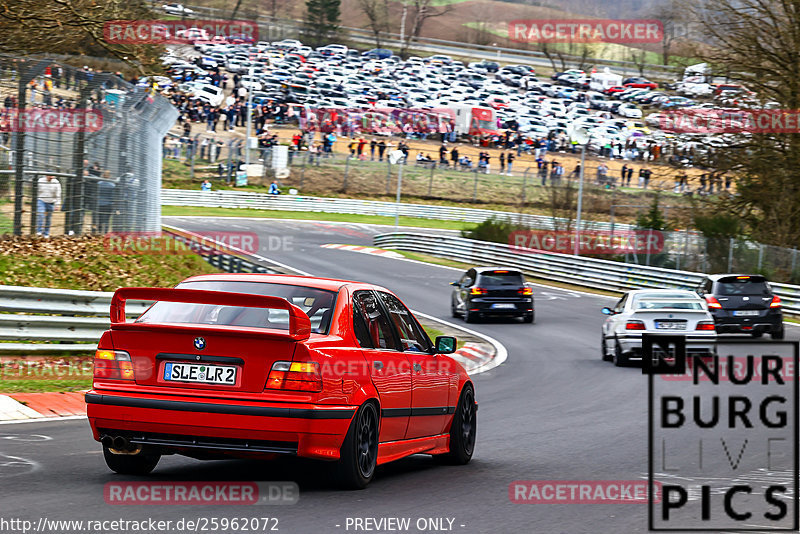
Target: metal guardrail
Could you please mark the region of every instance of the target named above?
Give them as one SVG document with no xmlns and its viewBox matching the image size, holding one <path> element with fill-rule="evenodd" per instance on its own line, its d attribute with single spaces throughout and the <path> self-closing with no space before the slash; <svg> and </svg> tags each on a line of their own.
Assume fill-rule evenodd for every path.
<svg viewBox="0 0 800 534">
<path fill-rule="evenodd" d="M 399 216 L 439 220 L 453 220 L 479 223 L 493 217 L 498 219 L 511 221 L 542 229 L 554 229 L 554 219 L 549 216 L 472 208 L 465 208 L 424 204 L 414 204 L 404 203 L 398 204 L 390 202 L 340 198 L 332 198 L 290 195 L 272 195 L 239 191 L 208 191 L 163 189 L 161 199 L 161 205 L 208 207 L 243 208 L 267 210 L 355 214 L 394 217 L 399 208 Z M 586 221 L 586 229 L 607 230 L 612 227 L 609 222 Z M 633 230 L 634 226 L 616 223 L 613 227 L 618 230 Z M 566 224 L 566 220 L 555 219 Z"/>
<path fill-rule="evenodd" d="M 480 241 L 450 236 L 419 233 L 396 233 L 374 235 L 374 246 L 386 249 L 397 249 L 428 254 L 465 263 L 514 267 L 533 277 L 613 292 L 623 292 L 633 289 L 654 288 L 695 289 L 703 277 L 702 273 L 674 270 L 561 254 L 525 252 L 503 244 Z M 771 284 L 776 293 L 782 300 L 784 312 L 790 315 L 800 315 L 800 286 L 781 284 Z"/>
</svg>

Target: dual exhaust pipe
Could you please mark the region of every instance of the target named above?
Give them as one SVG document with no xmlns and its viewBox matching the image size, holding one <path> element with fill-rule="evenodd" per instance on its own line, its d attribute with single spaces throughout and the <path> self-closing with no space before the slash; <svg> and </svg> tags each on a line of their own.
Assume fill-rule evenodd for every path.
<svg viewBox="0 0 800 534">
<path fill-rule="evenodd" d="M 128 438 L 120 435 L 115 436 L 107 435 L 103 435 L 100 440 L 102 444 L 110 450 L 114 454 L 123 454 L 132 455 L 139 454 L 142 449 L 142 445 L 131 443 Z"/>
</svg>

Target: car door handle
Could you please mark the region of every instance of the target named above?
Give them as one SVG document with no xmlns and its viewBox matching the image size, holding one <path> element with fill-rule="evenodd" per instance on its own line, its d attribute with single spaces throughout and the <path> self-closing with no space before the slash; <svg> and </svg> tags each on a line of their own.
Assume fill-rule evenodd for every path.
<svg viewBox="0 0 800 534">
<path fill-rule="evenodd" d="M 374 361 L 373 364 L 374 369 L 379 370 L 383 369 L 384 365 L 382 361 Z"/>
<path fill-rule="evenodd" d="M 417 363 L 414 363 L 413 366 L 413 370 L 419 372 L 421 371 L 421 364 Z"/>
</svg>

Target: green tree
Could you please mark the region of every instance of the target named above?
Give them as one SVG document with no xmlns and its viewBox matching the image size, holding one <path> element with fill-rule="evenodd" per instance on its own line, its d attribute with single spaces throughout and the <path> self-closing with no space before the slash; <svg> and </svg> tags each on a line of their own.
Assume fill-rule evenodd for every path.
<svg viewBox="0 0 800 534">
<path fill-rule="evenodd" d="M 341 0 L 306 0 L 306 12 L 304 22 L 304 33 L 305 39 L 311 46 L 320 46 L 329 43 L 339 30 Z"/>
<path fill-rule="evenodd" d="M 647 212 L 640 213 L 637 217 L 636 225 L 641 229 L 662 231 L 666 229 L 667 223 L 660 208 L 658 195 L 655 195 L 650 207 Z"/>
</svg>

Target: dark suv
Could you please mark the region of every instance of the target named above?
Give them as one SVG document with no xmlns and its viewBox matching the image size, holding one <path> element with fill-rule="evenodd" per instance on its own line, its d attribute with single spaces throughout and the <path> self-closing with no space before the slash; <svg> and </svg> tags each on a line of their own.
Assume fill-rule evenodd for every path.
<svg viewBox="0 0 800 534">
<path fill-rule="evenodd" d="M 765 277 L 757 275 L 718 274 L 720 275 L 707 275 L 697 288 L 697 293 L 705 298 L 710 312 L 714 318 L 717 333 L 743 333 L 758 337 L 768 332 L 773 339 L 784 339 L 784 329 L 780 298 L 774 294 Z"/>
<path fill-rule="evenodd" d="M 534 302 L 533 291 L 530 285 L 526 284 L 523 275 L 519 270 L 499 268 L 482 267 L 469 269 L 459 280 L 451 283 L 454 288 L 451 300 L 451 310 L 453 317 L 463 316 L 466 322 L 474 322 L 478 317 L 491 316 L 522 317 L 524 322 L 530 323 L 534 322 Z"/>
</svg>

